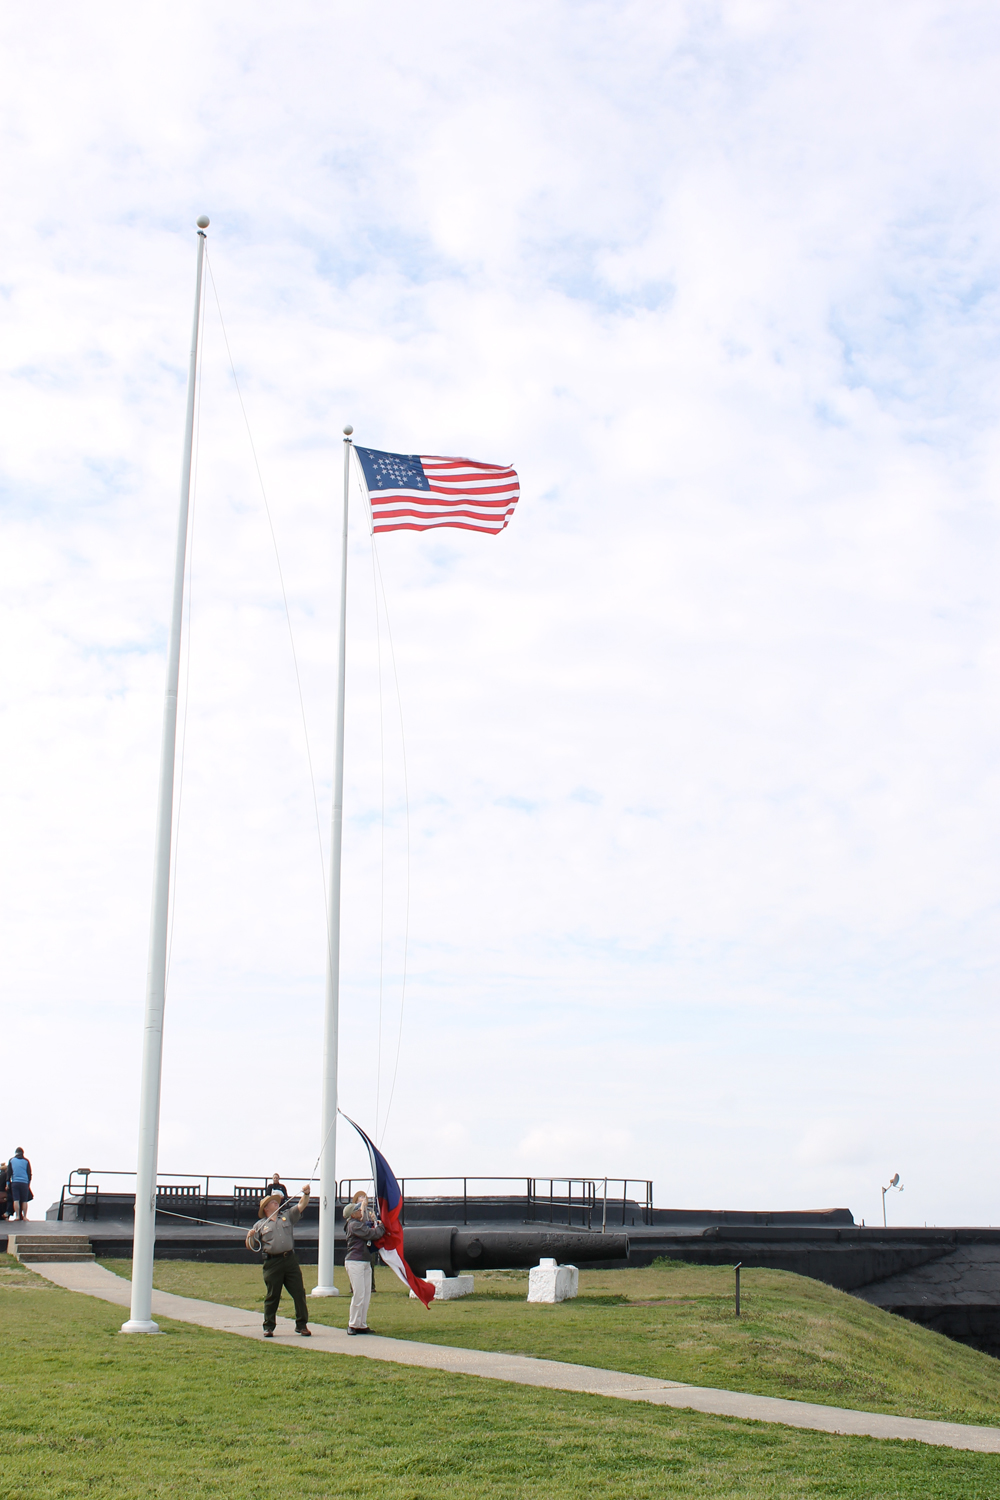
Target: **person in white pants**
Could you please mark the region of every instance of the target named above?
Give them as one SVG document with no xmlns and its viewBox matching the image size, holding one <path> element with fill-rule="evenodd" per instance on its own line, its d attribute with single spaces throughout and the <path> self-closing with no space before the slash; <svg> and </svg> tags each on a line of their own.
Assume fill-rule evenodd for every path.
<svg viewBox="0 0 1000 1500">
<path fill-rule="evenodd" d="M 345 1266 L 352 1286 L 352 1297 L 350 1305 L 348 1335 L 368 1334 L 367 1317 L 372 1287 L 371 1251 L 373 1242 L 381 1239 L 385 1232 L 384 1227 L 375 1215 L 369 1211 L 367 1195 L 359 1191 L 345 1206 L 343 1212 L 346 1223 L 347 1247 L 345 1254 Z"/>
</svg>

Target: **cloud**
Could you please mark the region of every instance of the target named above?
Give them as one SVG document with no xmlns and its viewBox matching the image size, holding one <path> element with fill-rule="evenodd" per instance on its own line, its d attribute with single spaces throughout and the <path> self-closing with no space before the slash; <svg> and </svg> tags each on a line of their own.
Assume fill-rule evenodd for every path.
<svg viewBox="0 0 1000 1500">
<path fill-rule="evenodd" d="M 605 1169 L 655 1178 L 659 1202 L 797 1203 L 806 1150 L 814 1196 L 875 1215 L 878 1186 L 861 1157 L 823 1154 L 821 1122 L 844 1120 L 907 1175 L 907 1207 L 918 1220 L 992 1217 L 974 1152 L 995 1130 L 989 1062 L 996 993 L 997 646 L 996 577 L 997 222 L 991 141 L 998 26 L 979 4 L 820 8 L 732 0 L 712 8 L 578 5 L 332 9 L 309 2 L 290 21 L 255 3 L 146 13 L 114 3 L 95 16 L 57 2 L 44 36 L 11 11 L 3 22 L 4 345 L 2 499 L 3 969 L 11 1052 L 33 1058 L 11 1081 L 10 1114 L 51 1195 L 79 1152 L 128 1166 L 134 1138 L 155 786 L 197 212 L 211 213 L 210 258 L 281 550 L 322 810 L 318 836 L 278 576 L 213 294 L 206 307 L 181 814 L 164 1081 L 164 1166 L 306 1171 L 316 1154 L 324 942 L 322 866 L 332 763 L 335 534 L 342 421 L 379 447 L 516 462 L 524 498 L 501 538 L 391 535 L 379 543 L 402 701 L 402 739 L 384 634 L 380 686 L 370 543 L 356 523 L 351 546 L 343 1041 L 345 1102 L 383 1120 L 392 1086 L 408 911 L 408 985 L 387 1148 L 400 1172 L 504 1170 L 527 1140 L 602 1157 Z M 249 1104 L 266 1059 L 302 1073 L 279 1126 Z"/>
</svg>

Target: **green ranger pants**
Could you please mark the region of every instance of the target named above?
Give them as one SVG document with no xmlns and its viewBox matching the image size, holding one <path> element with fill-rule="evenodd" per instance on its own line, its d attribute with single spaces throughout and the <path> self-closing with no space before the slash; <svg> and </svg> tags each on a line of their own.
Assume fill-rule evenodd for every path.
<svg viewBox="0 0 1000 1500">
<path fill-rule="evenodd" d="M 274 1330 L 282 1288 L 286 1288 L 294 1301 L 296 1329 L 300 1330 L 306 1327 L 308 1320 L 308 1310 L 301 1268 L 294 1251 L 289 1251 L 281 1255 L 264 1257 L 263 1272 L 266 1289 L 263 1325 L 265 1329 Z"/>
</svg>

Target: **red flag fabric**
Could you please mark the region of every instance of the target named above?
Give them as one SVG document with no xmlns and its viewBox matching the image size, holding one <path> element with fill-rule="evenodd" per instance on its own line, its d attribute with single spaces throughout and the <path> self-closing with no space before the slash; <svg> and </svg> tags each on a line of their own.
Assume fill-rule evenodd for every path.
<svg viewBox="0 0 1000 1500">
<path fill-rule="evenodd" d="M 400 1220 L 402 1205 L 402 1191 L 385 1158 L 360 1126 L 345 1115 L 365 1142 L 371 1158 L 380 1218 L 386 1230 L 384 1238 L 373 1242 L 381 1258 L 427 1307 L 435 1296 L 435 1289 L 432 1283 L 417 1277 L 403 1257 L 403 1230 Z"/>
</svg>

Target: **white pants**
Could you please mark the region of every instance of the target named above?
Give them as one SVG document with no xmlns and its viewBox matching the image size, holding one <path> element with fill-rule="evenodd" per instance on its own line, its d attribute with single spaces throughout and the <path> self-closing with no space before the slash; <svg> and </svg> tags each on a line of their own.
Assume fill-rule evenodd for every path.
<svg viewBox="0 0 1000 1500">
<path fill-rule="evenodd" d="M 363 1328 L 367 1326 L 367 1317 L 372 1285 L 372 1269 L 368 1261 L 346 1260 L 345 1265 L 351 1283 L 352 1293 L 349 1316 L 349 1327 L 354 1328 Z"/>
</svg>

